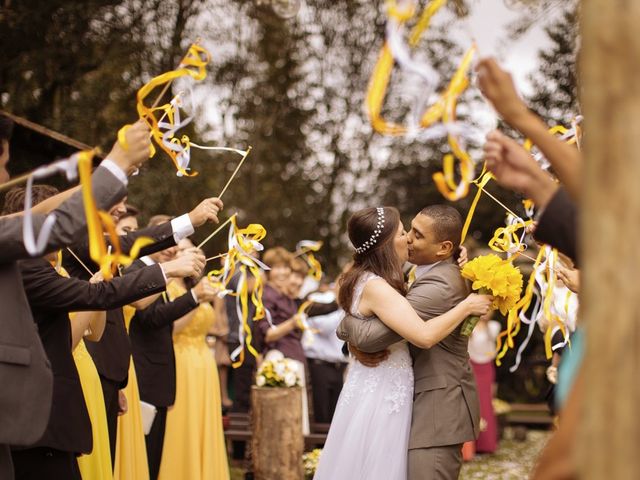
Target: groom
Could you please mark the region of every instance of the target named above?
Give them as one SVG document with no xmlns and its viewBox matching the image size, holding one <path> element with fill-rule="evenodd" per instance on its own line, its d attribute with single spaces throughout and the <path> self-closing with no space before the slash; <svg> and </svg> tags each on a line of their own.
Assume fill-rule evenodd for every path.
<svg viewBox="0 0 640 480">
<path fill-rule="evenodd" d="M 461 444 L 475 439 L 479 432 L 479 405 L 475 383 L 467 352 L 468 338 L 460 334 L 460 325 L 447 337 L 430 349 L 421 349 L 411 345 L 415 380 L 413 411 L 408 458 L 408 480 L 457 479 L 462 465 Z M 468 295 L 468 288 L 454 259 L 454 253 L 458 250 L 462 227 L 462 218 L 455 208 L 445 205 L 435 205 L 424 208 L 412 221 L 408 239 L 409 261 L 416 265 L 415 278 L 406 298 L 422 319 L 427 321 L 450 310 Z M 370 366 L 380 361 L 381 356 L 364 353 L 382 351 L 402 338 L 377 319 L 365 322 L 346 314 L 337 331 L 339 338 L 350 343 L 357 358 Z"/>
</svg>

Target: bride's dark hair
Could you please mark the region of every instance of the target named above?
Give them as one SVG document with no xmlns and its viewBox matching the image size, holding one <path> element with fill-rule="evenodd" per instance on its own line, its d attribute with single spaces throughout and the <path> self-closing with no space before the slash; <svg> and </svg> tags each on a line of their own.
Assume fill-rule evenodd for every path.
<svg viewBox="0 0 640 480">
<path fill-rule="evenodd" d="M 381 277 L 395 289 L 403 295 L 407 292 L 402 271 L 402 263 L 395 250 L 393 240 L 397 233 L 400 222 L 400 215 L 397 209 L 393 207 L 384 207 L 384 221 L 382 229 L 374 245 L 362 253 L 354 252 L 353 264 L 339 279 L 339 285 L 338 304 L 347 312 L 351 312 L 352 302 L 355 288 L 358 280 L 363 273 L 368 271 Z M 378 219 L 378 213 L 376 208 L 367 208 L 354 213 L 350 218 L 347 225 L 349 238 L 354 247 L 358 248 L 364 245 L 371 237 L 377 227 Z"/>
</svg>

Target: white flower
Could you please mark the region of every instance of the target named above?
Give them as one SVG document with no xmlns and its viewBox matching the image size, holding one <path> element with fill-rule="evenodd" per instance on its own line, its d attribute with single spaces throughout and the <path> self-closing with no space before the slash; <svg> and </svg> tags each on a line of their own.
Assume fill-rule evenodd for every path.
<svg viewBox="0 0 640 480">
<path fill-rule="evenodd" d="M 294 372 L 289 372 L 284 376 L 284 380 L 287 387 L 292 387 L 296 385 L 297 381 L 297 377 Z"/>
<path fill-rule="evenodd" d="M 278 350 L 270 350 L 265 356 L 265 360 L 275 362 L 284 359 L 284 357 L 283 353 Z"/>
<path fill-rule="evenodd" d="M 262 375 L 258 375 L 256 381 L 256 385 L 259 387 L 261 387 L 265 385 L 266 381 L 265 377 Z"/>
<path fill-rule="evenodd" d="M 281 362 L 277 362 L 274 367 L 274 372 L 280 377 L 284 376 L 286 372 L 286 365 Z"/>
</svg>

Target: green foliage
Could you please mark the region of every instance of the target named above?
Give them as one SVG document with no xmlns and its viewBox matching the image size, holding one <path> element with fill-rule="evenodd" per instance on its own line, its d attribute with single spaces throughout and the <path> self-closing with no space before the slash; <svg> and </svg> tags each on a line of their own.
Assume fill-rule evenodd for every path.
<svg viewBox="0 0 640 480">
<path fill-rule="evenodd" d="M 195 121 L 185 130 L 196 143 L 254 149 L 226 194 L 224 218 L 237 210 L 241 224 L 260 222 L 267 228 L 266 246 L 279 244 L 292 249 L 301 238 L 325 241 L 319 256 L 327 271 L 334 274 L 350 254 L 344 227 L 350 214 L 359 208 L 384 203 L 398 206 L 407 222 L 425 204 L 444 201 L 430 180 L 448 150 L 445 139 L 387 138 L 372 132 L 363 104 L 369 78 L 384 37 L 384 1 L 359 0 L 307 0 L 296 17 L 285 20 L 275 15 L 270 8 L 247 0 L 52 0 L 47 2 L 27 0 L 6 3 L 0 11 L 0 103 L 4 109 L 108 151 L 119 127 L 135 118 L 135 91 L 151 77 L 175 67 L 189 43 L 199 37 L 213 55 L 206 79 L 193 87 Z M 130 201 L 143 209 L 142 222 L 155 213 L 180 214 L 196 205 L 202 198 L 218 194 L 241 158 L 233 153 L 192 150 L 192 168 L 200 174 L 191 178 L 178 178 L 170 161 L 161 151 L 130 184 Z M 435 68 L 445 84 L 467 45 L 457 45 L 450 34 L 454 13 L 461 14 L 470 2 L 459 2 L 462 11 L 452 3 L 417 47 L 416 54 Z M 420 79 L 395 69 L 385 107 L 386 118 L 405 122 L 425 100 Z M 504 212 L 486 198 L 480 202 L 470 234 L 484 243 L 504 220 Z M 463 98 L 458 113 L 463 120 L 478 99 L 471 90 Z M 225 249 L 226 235 L 220 235 L 206 246 L 210 256 Z M 489 190 L 515 209 L 519 200 L 493 186 Z M 473 186 L 469 197 L 455 205 L 464 213 L 475 193 Z M 189 83 L 177 81 L 172 94 L 189 87 Z M 196 234 L 196 241 L 207 235 L 206 228 Z M 479 145 L 469 145 L 477 158 Z"/>
<path fill-rule="evenodd" d="M 529 99 L 532 108 L 551 124 L 559 124 L 570 125 L 571 121 L 579 112 L 577 74 L 576 62 L 579 32 L 577 7 L 569 5 L 562 13 L 559 19 L 544 29 L 552 43 L 552 48 L 539 52 L 539 67 L 537 71 L 531 78 L 535 92 Z"/>
</svg>

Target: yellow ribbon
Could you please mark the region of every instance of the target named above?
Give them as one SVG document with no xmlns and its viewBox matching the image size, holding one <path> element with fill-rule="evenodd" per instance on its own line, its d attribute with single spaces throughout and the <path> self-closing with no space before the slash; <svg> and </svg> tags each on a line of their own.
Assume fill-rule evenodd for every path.
<svg viewBox="0 0 640 480">
<path fill-rule="evenodd" d="M 167 86 L 176 79 L 187 76 L 196 81 L 200 81 L 206 78 L 206 65 L 210 62 L 211 56 L 207 50 L 194 42 L 189 48 L 177 69 L 156 76 L 140 88 L 137 93 L 137 110 L 139 117 L 147 122 L 151 129 L 151 135 L 156 144 L 169 156 L 180 174 L 186 176 L 196 176 L 197 172 L 188 173 L 177 161 L 178 152 L 165 145 L 163 141 L 163 134 L 158 125 L 159 121 L 155 114 L 162 112 L 167 118 L 169 123 L 173 125 L 175 107 L 170 103 L 159 106 L 146 106 L 145 101 L 151 92 L 162 86 Z M 189 136 L 183 135 L 180 139 L 173 137 L 169 141 L 184 148 L 189 148 Z M 126 125 L 118 133 L 118 140 L 126 149 L 125 134 L 130 125 Z M 155 155 L 156 150 L 152 143 L 150 147 L 150 158 Z"/>
<path fill-rule="evenodd" d="M 145 237 L 138 238 L 134 243 L 129 256 L 122 253 L 119 237 L 116 232 L 112 217 L 106 212 L 98 210 L 93 196 L 91 180 L 91 170 L 94 151 L 83 151 L 78 154 L 78 169 L 87 223 L 90 257 L 99 267 L 105 280 L 111 279 L 117 265 L 129 266 L 138 255 L 140 249 L 149 244 L 153 243 L 152 239 Z M 109 237 L 113 251 L 108 252 L 104 234 L 105 230 Z"/>
<path fill-rule="evenodd" d="M 312 334 L 317 334 L 321 330 L 311 328 L 307 322 L 300 317 L 306 315 L 307 310 L 310 308 L 314 301 L 307 300 L 302 303 L 298 309 L 297 313 L 299 317 L 298 318 L 296 323 L 298 327 L 301 331 L 308 331 Z"/>
<path fill-rule="evenodd" d="M 253 356 L 257 358 L 258 354 L 252 344 L 252 333 L 248 321 L 248 307 L 249 297 L 247 277 L 250 273 L 255 282 L 251 300 L 256 310 L 253 320 L 259 320 L 265 318 L 265 310 L 262 300 L 264 286 L 260 266 L 264 265 L 248 253 L 266 236 L 266 230 L 261 224 L 251 224 L 246 228 L 238 229 L 236 219 L 234 215 L 231 219 L 231 226 L 229 236 L 229 249 L 225 257 L 225 263 L 223 268 L 211 271 L 207 274 L 210 280 L 226 289 L 238 266 L 241 272 L 240 291 L 228 294 L 237 297 L 241 306 L 242 320 L 242 326 L 246 347 Z M 232 363 L 233 368 L 238 368 L 244 362 L 244 348 L 239 351 L 238 360 Z"/>
<path fill-rule="evenodd" d="M 372 74 L 367 92 L 366 101 L 367 108 L 372 126 L 378 133 L 395 136 L 401 136 L 406 134 L 408 130 L 405 126 L 386 121 L 381 114 L 394 63 L 394 59 L 389 45 L 386 41 L 382 48 Z M 455 102 L 458 97 L 466 88 L 468 83 L 466 76 L 476 46 L 469 49 L 451 80 L 447 89 L 441 94 L 440 98 L 423 113 L 419 124 L 421 128 L 426 128 L 441 119 L 445 113 L 446 107 L 455 107 Z M 446 0 L 436 0 L 425 7 L 421 17 L 411 32 L 409 42 L 412 47 L 416 46 L 421 36 L 428 28 L 431 18 L 446 2 Z M 413 5 L 405 10 L 399 10 L 396 0 L 391 0 L 388 4 L 388 13 L 402 25 L 414 17 L 415 11 Z"/>
<path fill-rule="evenodd" d="M 534 223 L 532 220 L 528 220 L 524 222 L 514 223 L 505 227 L 501 227 L 495 230 L 494 235 L 488 244 L 491 249 L 497 252 L 514 254 L 522 252 L 526 249 L 526 246 L 521 243 L 520 238 L 516 233 L 519 230 L 527 227 Z"/>
<path fill-rule="evenodd" d="M 520 311 L 526 311 L 531 304 L 533 296 L 533 291 L 535 284 L 535 270 L 541 263 L 545 250 L 541 248 L 536 258 L 532 272 L 529 278 L 525 293 L 513 309 L 508 312 L 507 321 L 507 327 L 504 331 L 500 333 L 496 341 L 496 350 L 498 353 L 496 359 L 496 365 L 500 366 L 502 358 L 505 356 L 509 348 L 514 348 L 514 343 L 513 338 L 518 334 L 521 326 L 520 315 Z"/>
<path fill-rule="evenodd" d="M 553 334 L 552 322 L 556 322 L 565 339 L 567 335 L 566 327 L 562 319 L 551 311 L 551 305 L 553 301 L 557 276 L 555 268 L 555 260 L 558 254 L 557 249 L 552 249 L 552 253 L 547 260 L 547 264 L 545 270 L 547 283 L 547 287 L 543 304 L 543 312 L 549 323 L 544 338 L 546 359 L 550 359 L 553 353 L 552 346 L 552 332 Z M 569 296 L 567 296 L 565 306 L 568 312 L 568 300 Z"/>
<path fill-rule="evenodd" d="M 323 241 L 314 241 L 304 240 L 299 242 L 296 248 L 297 252 L 296 256 L 302 256 L 309 266 L 308 275 L 317 281 L 321 280 L 323 272 L 322 271 L 322 265 L 314 255 L 314 252 L 318 252 L 323 246 Z"/>
<path fill-rule="evenodd" d="M 450 132 L 448 136 L 448 142 L 453 154 L 446 154 L 443 160 L 443 171 L 434 173 L 433 179 L 440 193 L 450 201 L 456 201 L 466 196 L 474 175 L 474 163 L 469 154 L 460 146 L 456 137 Z M 465 54 L 462 61 L 452 79 L 448 89 L 443 96 L 445 103 L 442 120 L 445 125 L 455 121 L 455 112 L 458 98 L 467 87 L 468 83 L 467 75 L 477 46 L 472 45 Z M 455 158 L 460 162 L 460 180 L 456 183 L 454 173 Z"/>
<path fill-rule="evenodd" d="M 461 237 L 461 245 L 465 241 L 469 230 L 470 224 L 476 209 L 479 200 L 486 184 L 493 178 L 490 172 L 481 174 L 479 181 L 477 178 L 473 183 L 478 187 L 478 190 L 471 205 L 464 224 Z"/>
</svg>

